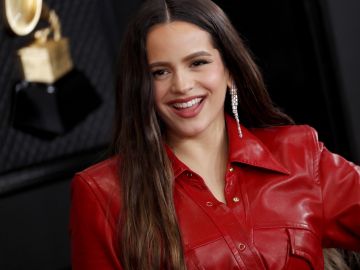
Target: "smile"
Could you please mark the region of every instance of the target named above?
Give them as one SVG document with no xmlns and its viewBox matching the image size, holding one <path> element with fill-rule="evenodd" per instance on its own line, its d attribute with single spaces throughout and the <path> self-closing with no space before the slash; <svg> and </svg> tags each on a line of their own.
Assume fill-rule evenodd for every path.
<svg viewBox="0 0 360 270">
<path fill-rule="evenodd" d="M 202 101 L 202 98 L 196 97 L 198 98 L 195 98 L 189 101 L 180 103 L 181 102 L 172 104 L 173 107 L 177 109 L 184 109 L 192 107 L 198 104 Z"/>
<path fill-rule="evenodd" d="M 172 100 L 172 101 L 167 104 L 172 108 L 172 111 L 178 116 L 182 118 L 189 118 L 196 117 L 201 111 L 203 107 L 205 102 L 204 101 L 206 98 L 206 96 L 195 96 L 191 97 L 188 97 L 188 98 Z"/>
</svg>

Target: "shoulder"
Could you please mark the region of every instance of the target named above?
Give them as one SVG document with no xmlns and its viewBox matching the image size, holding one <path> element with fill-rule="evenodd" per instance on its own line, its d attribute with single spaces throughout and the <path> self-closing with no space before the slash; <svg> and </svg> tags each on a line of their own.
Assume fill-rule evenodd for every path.
<svg viewBox="0 0 360 270">
<path fill-rule="evenodd" d="M 110 158 L 102 161 L 89 167 L 82 171 L 77 173 L 76 175 L 78 175 L 86 180 L 89 184 L 93 184 L 102 185 L 100 186 L 108 185 L 113 187 L 117 185 L 118 179 L 118 165 L 119 159 L 116 157 L 112 157 Z"/>
<path fill-rule="evenodd" d="M 119 205 L 120 197 L 120 186 L 118 172 L 118 165 L 119 159 L 116 157 L 112 157 L 96 164 L 80 172 L 76 173 L 72 182 L 71 186 L 73 195 L 78 194 L 89 194 L 86 196 L 91 196 L 95 198 L 98 203 L 102 205 L 106 208 L 110 206 L 113 210 L 118 209 Z"/>
<path fill-rule="evenodd" d="M 268 147 L 272 148 L 281 146 L 286 147 L 300 148 L 317 151 L 321 145 L 318 140 L 318 136 L 317 131 L 313 128 L 307 125 L 286 125 L 284 126 L 278 126 L 263 128 L 254 128 L 250 129 L 252 133 Z"/>
<path fill-rule="evenodd" d="M 73 267 L 77 269 L 121 269 L 117 256 L 117 243 L 118 245 L 117 232 L 120 209 L 120 196 L 117 172 L 117 158 L 111 158 L 94 165 L 76 174 L 71 185 L 71 204 L 70 211 L 69 228 L 71 243 L 71 254 Z"/>
<path fill-rule="evenodd" d="M 266 147 L 270 152 L 272 156 L 291 172 L 293 172 L 300 168 L 303 172 L 307 171 L 314 177 L 316 176 L 317 166 L 324 145 L 318 140 L 318 135 L 315 129 L 306 125 L 288 125 L 286 126 L 281 126 L 265 128 L 260 128 L 252 129 L 251 131 Z"/>
<path fill-rule="evenodd" d="M 250 128 L 251 132 L 257 136 L 264 137 L 276 135 L 288 137 L 298 136 L 302 137 L 306 136 L 317 136 L 317 133 L 315 129 L 307 125 L 284 125 L 280 126 L 276 126 L 260 128 Z"/>
</svg>

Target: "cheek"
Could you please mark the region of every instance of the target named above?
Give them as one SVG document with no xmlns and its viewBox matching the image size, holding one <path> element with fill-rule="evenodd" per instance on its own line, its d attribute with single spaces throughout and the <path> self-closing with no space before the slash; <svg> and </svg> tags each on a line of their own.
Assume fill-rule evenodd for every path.
<svg viewBox="0 0 360 270">
<path fill-rule="evenodd" d="M 227 86 L 227 80 L 226 75 L 224 71 L 224 69 L 217 67 L 218 68 L 214 68 L 208 71 L 207 74 L 204 74 L 204 84 L 206 84 L 209 89 L 212 89 L 212 91 L 225 91 Z"/>
</svg>

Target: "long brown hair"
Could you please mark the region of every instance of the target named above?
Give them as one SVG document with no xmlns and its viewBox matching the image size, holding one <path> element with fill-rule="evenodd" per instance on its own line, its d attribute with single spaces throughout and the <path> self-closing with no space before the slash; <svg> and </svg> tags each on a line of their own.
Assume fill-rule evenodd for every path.
<svg viewBox="0 0 360 270">
<path fill-rule="evenodd" d="M 241 39 L 222 10 L 215 4 L 209 0 L 149 0 L 144 3 L 130 23 L 124 36 L 121 49 L 118 78 L 115 135 L 113 143 L 113 150 L 121 156 L 119 168 L 121 191 L 121 209 L 119 227 L 119 256 L 124 269 L 186 269 L 185 265 L 181 237 L 175 210 L 173 196 L 173 180 L 172 169 L 164 148 L 161 127 L 161 121 L 155 112 L 152 78 L 148 67 L 146 51 L 146 40 L 149 29 L 155 25 L 176 21 L 184 21 L 194 24 L 211 34 L 213 45 L 218 49 L 227 68 L 239 89 L 239 112 L 242 123 L 249 127 L 260 127 L 287 124 L 291 124 L 292 120 L 273 105 L 268 95 L 261 74 Z M 225 110 L 229 110 L 229 104 L 226 100 Z"/>
</svg>

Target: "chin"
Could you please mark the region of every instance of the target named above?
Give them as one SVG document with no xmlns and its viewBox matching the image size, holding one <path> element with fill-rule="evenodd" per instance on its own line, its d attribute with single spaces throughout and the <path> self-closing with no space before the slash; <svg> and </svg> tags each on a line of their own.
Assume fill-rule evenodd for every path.
<svg viewBox="0 0 360 270">
<path fill-rule="evenodd" d="M 188 125 L 185 129 L 183 126 L 179 127 L 174 127 L 172 130 L 173 133 L 180 137 L 195 137 L 200 134 L 205 130 L 207 125 L 203 124 L 200 124 L 196 125 Z"/>
</svg>

